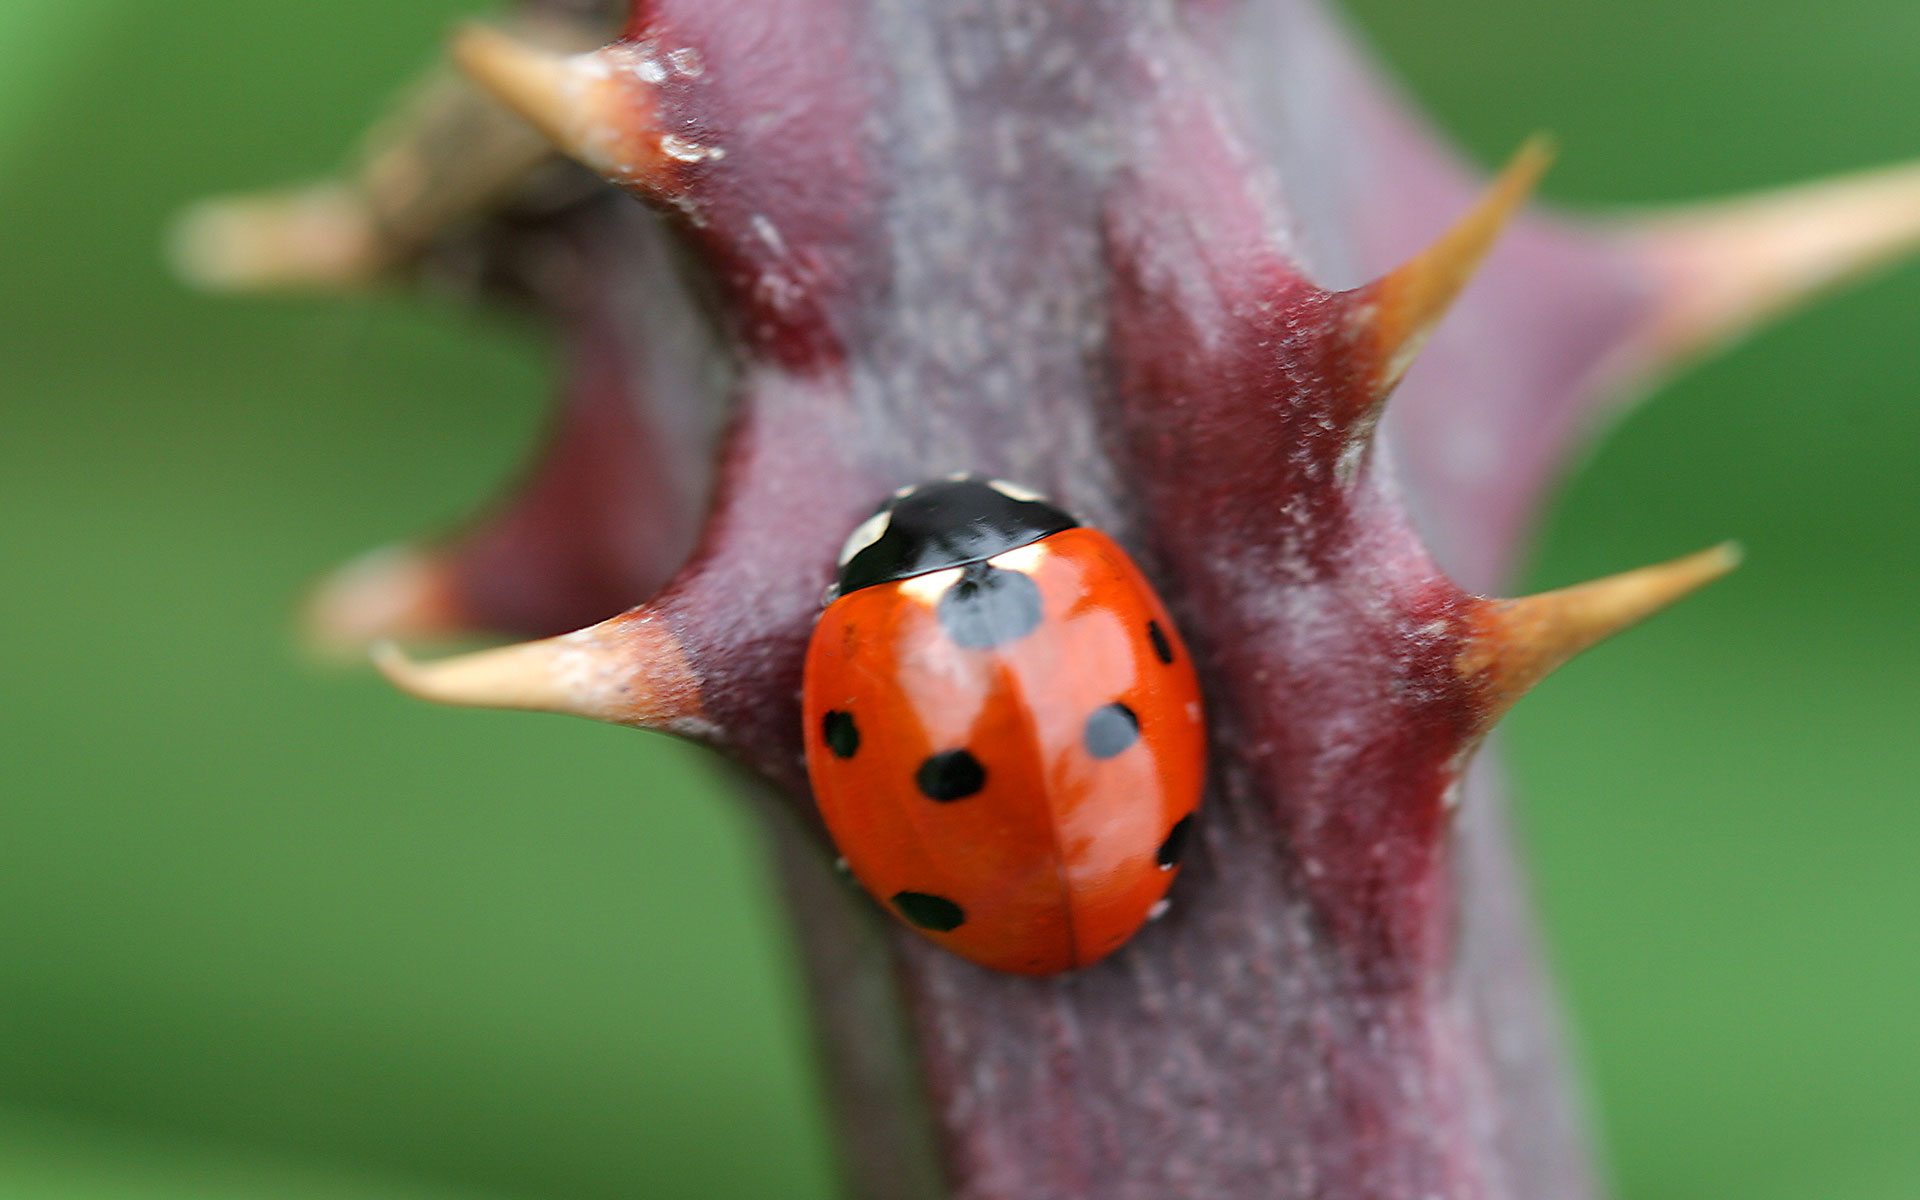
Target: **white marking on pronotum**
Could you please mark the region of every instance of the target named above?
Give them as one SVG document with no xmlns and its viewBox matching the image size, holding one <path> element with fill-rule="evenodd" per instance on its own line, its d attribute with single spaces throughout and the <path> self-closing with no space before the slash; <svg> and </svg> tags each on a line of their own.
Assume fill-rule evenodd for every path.
<svg viewBox="0 0 1920 1200">
<path fill-rule="evenodd" d="M 963 568 L 955 567 L 906 578 L 898 581 L 895 585 L 902 594 L 915 601 L 929 607 L 935 606 L 948 589 L 959 580 L 963 573 Z"/>
<path fill-rule="evenodd" d="M 1043 541 L 1037 541 L 1001 553 L 988 560 L 991 566 L 1032 576 L 1051 551 Z"/>
<path fill-rule="evenodd" d="M 889 527 L 892 509 L 886 508 L 870 517 L 855 529 L 845 542 L 837 562 L 838 566 L 845 567 L 855 555 L 881 538 Z"/>
<path fill-rule="evenodd" d="M 990 487 L 1011 499 L 1024 502 L 1039 502 L 1045 499 L 1041 494 L 1013 483 L 1003 480 L 996 479 L 988 482 Z"/>
</svg>

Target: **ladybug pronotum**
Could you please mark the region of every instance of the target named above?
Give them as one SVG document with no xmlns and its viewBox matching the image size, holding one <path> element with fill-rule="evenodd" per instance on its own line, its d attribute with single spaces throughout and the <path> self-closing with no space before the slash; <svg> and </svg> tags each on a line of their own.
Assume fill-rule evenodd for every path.
<svg viewBox="0 0 1920 1200">
<path fill-rule="evenodd" d="M 1206 743 L 1197 680 L 1186 650 L 1159 599 L 1119 545 L 1029 491 L 1004 483 L 962 476 L 898 492 L 850 537 L 807 655 L 803 699 L 808 772 L 823 819 L 855 878 L 895 916 L 950 950 L 989 968 L 1027 974 L 1050 974 L 1094 963 L 1124 944 L 1159 908 L 1178 868 L 1201 792 Z"/>
</svg>

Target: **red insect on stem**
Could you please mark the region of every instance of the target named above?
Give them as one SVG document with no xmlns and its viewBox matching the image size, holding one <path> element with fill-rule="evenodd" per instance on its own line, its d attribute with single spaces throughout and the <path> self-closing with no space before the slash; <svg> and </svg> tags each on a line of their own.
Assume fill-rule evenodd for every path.
<svg viewBox="0 0 1920 1200">
<path fill-rule="evenodd" d="M 1556 664 L 1731 569 L 1726 547 L 1536 597 L 1494 600 L 1546 488 L 1605 404 L 1819 287 L 1906 249 L 1920 236 L 1920 173 L 1910 168 L 1634 222 L 1576 223 L 1523 208 L 1547 156 L 1534 142 L 1484 191 L 1393 102 L 1341 31 L 1305 0 L 1007 5 L 651 0 L 605 49 L 566 53 L 551 26 L 463 32 L 453 56 L 481 89 L 629 195 L 591 188 L 527 151 L 527 131 L 482 95 L 446 84 L 375 145 L 359 178 L 328 190 L 203 210 L 182 245 L 198 276 L 228 283 L 338 280 L 432 266 L 456 244 L 489 283 L 548 318 L 569 361 L 559 425 L 526 489 L 464 532 L 362 564 L 328 585 L 316 621 L 337 642 L 480 630 L 537 640 L 439 662 L 380 656 L 396 683 L 430 700 L 575 713 L 698 739 L 753 769 L 799 819 L 770 823 L 812 986 L 854 1186 L 861 1196 L 1557 1200 L 1594 1194 L 1492 782 L 1473 757 L 1497 717 Z M 892 490 L 961 471 L 1038 488 L 1124 546 L 1184 636 L 1208 712 L 1208 790 L 1169 913 L 1091 967 L 1042 980 L 983 970 L 892 921 L 836 877 L 802 762 L 827 713 L 802 714 L 802 666 L 842 539 Z M 898 886 L 855 864 L 912 921 Z"/>
</svg>

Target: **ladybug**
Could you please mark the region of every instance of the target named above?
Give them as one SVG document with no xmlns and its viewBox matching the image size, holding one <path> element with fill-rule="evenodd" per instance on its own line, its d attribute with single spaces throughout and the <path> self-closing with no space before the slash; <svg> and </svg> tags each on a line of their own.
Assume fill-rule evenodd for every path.
<svg viewBox="0 0 1920 1200">
<path fill-rule="evenodd" d="M 1091 964 L 1115 950 L 1161 909 L 1189 838 L 1203 780 L 1205 741 L 1199 689 L 1191 660 L 1162 604 L 1121 547 L 1034 493 L 1007 483 L 963 475 L 899 491 L 849 537 L 807 653 L 802 696 L 808 773 L 823 820 L 854 877 L 894 915 L 949 950 L 996 970 L 1041 976 Z"/>
</svg>

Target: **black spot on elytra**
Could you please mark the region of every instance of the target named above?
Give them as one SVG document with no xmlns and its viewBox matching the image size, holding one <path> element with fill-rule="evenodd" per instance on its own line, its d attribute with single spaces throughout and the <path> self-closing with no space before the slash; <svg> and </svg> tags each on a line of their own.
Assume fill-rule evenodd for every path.
<svg viewBox="0 0 1920 1200">
<path fill-rule="evenodd" d="M 961 578 L 948 588 L 938 601 L 937 616 L 944 631 L 957 644 L 968 649 L 992 649 L 1011 642 L 1031 632 L 1040 622 L 1042 605 L 1039 589 L 1032 579 L 1019 572 L 999 569 L 984 563 L 974 563 L 963 568 Z"/>
<path fill-rule="evenodd" d="M 1174 660 L 1173 648 L 1164 631 L 1156 620 L 1149 620 L 1147 627 L 1147 633 L 1156 657 L 1164 664 L 1171 664 Z"/>
<path fill-rule="evenodd" d="M 847 759 L 854 756 L 860 746 L 860 735 L 852 714 L 844 711 L 834 710 L 824 714 L 822 725 L 824 741 L 834 756 L 841 759 Z"/>
<path fill-rule="evenodd" d="M 1190 834 L 1192 815 L 1188 814 L 1175 823 L 1157 852 L 1156 861 L 1162 870 L 1170 869 L 1180 862 L 1184 854 Z"/>
<path fill-rule="evenodd" d="M 972 753 L 963 748 L 936 753 L 924 760 L 916 773 L 916 783 L 920 791 L 932 800 L 950 802 L 966 798 L 980 791 L 985 781 L 985 769 Z"/>
<path fill-rule="evenodd" d="M 1083 741 L 1087 751 L 1097 759 L 1112 758 L 1130 747 L 1138 739 L 1139 729 L 1138 719 L 1132 710 L 1124 704 L 1114 702 L 1097 709 L 1088 718 L 1083 729 Z"/>
<path fill-rule="evenodd" d="M 964 910 L 951 900 L 937 895 L 907 891 L 902 891 L 893 895 L 892 902 L 901 914 L 911 923 L 921 928 L 937 932 L 947 932 L 957 928 L 965 922 L 966 916 Z"/>
</svg>

